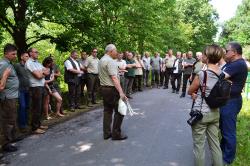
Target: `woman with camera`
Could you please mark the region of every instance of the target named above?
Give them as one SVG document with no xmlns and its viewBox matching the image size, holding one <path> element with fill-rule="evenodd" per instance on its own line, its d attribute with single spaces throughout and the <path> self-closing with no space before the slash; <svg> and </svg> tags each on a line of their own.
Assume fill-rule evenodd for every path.
<svg viewBox="0 0 250 166">
<path fill-rule="evenodd" d="M 195 166 L 205 166 L 205 147 L 206 137 L 212 156 L 212 160 L 213 166 L 223 166 L 222 155 L 219 139 L 219 108 L 213 109 L 209 108 L 204 98 L 205 95 L 207 97 L 218 80 L 216 74 L 219 75 L 221 74 L 221 70 L 217 64 L 220 60 L 222 58 L 223 52 L 222 48 L 217 45 L 213 44 L 206 47 L 204 50 L 202 57 L 202 62 L 207 65 L 206 71 L 200 71 L 196 76 L 193 81 L 188 91 L 188 94 L 191 95 L 194 101 L 190 115 L 192 116 L 188 121 L 192 128 L 192 134 L 194 146 Z"/>
</svg>

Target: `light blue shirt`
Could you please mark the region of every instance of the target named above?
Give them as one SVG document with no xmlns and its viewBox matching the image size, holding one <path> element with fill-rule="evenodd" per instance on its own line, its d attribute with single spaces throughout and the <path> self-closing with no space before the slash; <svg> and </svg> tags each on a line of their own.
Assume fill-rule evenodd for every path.
<svg viewBox="0 0 250 166">
<path fill-rule="evenodd" d="M 26 63 L 25 62 L 25 67 L 28 71 L 29 81 L 30 79 L 30 87 L 41 87 L 41 86 L 43 87 L 45 83 L 45 79 L 44 78 L 40 79 L 35 78 L 32 73 L 32 72 L 36 71 L 43 70 L 44 67 L 43 67 L 41 63 L 38 62 L 38 61 L 31 58 L 30 57 Z"/>
</svg>

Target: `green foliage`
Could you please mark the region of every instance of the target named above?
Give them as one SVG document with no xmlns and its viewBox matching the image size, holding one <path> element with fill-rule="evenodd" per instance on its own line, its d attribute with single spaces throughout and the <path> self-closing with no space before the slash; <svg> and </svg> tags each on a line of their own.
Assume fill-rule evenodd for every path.
<svg viewBox="0 0 250 166">
<path fill-rule="evenodd" d="M 209 0 L 178 0 L 179 6 L 179 10 L 182 11 L 181 16 L 183 22 L 192 26 L 192 35 L 191 37 L 189 46 L 191 50 L 199 51 L 203 49 L 205 45 L 212 43 L 213 43 L 213 38 L 214 38 L 217 31 L 217 26 L 214 21 L 218 19 L 218 15 L 214 9 L 213 8 L 211 4 L 209 4 Z"/>
<path fill-rule="evenodd" d="M 250 163 L 250 123 L 249 125 L 250 117 L 250 101 L 244 98 L 243 107 L 238 117 L 237 124 L 237 150 L 236 159 L 232 165 L 235 166 L 244 166 L 248 164 L 246 163 Z"/>
<path fill-rule="evenodd" d="M 224 45 L 228 42 L 231 41 L 237 41 L 241 43 L 245 48 L 244 50 L 246 50 L 243 54 L 249 58 L 250 58 L 250 52 L 249 48 L 250 42 L 250 23 L 249 25 L 250 19 L 250 0 L 243 0 L 241 5 L 238 6 L 235 16 L 226 22 L 225 23 L 223 27 L 223 30 L 221 34 L 219 42 Z"/>
<path fill-rule="evenodd" d="M 53 0 L 34 0 L 10 1 L 0 0 L 0 30 L 5 30 L 0 32 L 0 40 L 2 46 L 7 41 L 12 41 L 17 45 L 20 50 L 24 50 L 31 46 L 39 49 L 41 59 L 50 54 L 54 54 L 62 69 L 63 60 L 70 50 L 75 49 L 87 51 L 89 53 L 94 48 L 98 48 L 100 57 L 107 42 L 117 44 L 118 50 L 122 51 L 129 50 L 138 52 L 142 54 L 145 51 L 155 52 L 156 51 L 163 53 L 168 49 L 172 48 L 176 51 L 186 52 L 190 49 L 194 51 L 201 50 L 205 44 L 213 42 L 213 38 L 216 33 L 216 27 L 215 23 L 217 16 L 211 5 L 205 0 L 142 0 L 87 0 L 83 1 L 79 0 L 63 0 L 59 1 Z"/>
</svg>

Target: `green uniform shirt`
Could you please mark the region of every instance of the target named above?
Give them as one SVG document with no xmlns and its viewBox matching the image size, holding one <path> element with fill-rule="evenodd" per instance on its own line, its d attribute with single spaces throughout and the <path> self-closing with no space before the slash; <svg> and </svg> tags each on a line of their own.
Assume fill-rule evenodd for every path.
<svg viewBox="0 0 250 166">
<path fill-rule="evenodd" d="M 25 65 L 20 63 L 18 63 L 14 65 L 19 81 L 20 85 L 19 83 L 19 89 L 22 90 L 28 90 L 30 85 L 30 83 L 28 75 L 28 71 L 29 70 L 25 69 Z"/>
<path fill-rule="evenodd" d="M 0 77 L 2 78 L 3 73 L 7 68 L 11 68 L 11 72 L 6 81 L 6 85 L 3 91 L 0 92 L 0 99 L 6 99 L 4 98 L 10 99 L 14 99 L 18 98 L 19 92 L 18 94 L 19 88 L 19 81 L 15 70 L 13 65 L 12 65 L 8 59 L 4 58 L 0 60 Z"/>
<path fill-rule="evenodd" d="M 109 55 L 105 54 L 101 59 L 99 62 L 98 67 L 100 83 L 103 86 L 114 86 L 114 84 L 111 78 L 111 76 L 117 76 L 119 79 L 118 72 L 118 66 L 116 61 L 112 59 Z"/>
<path fill-rule="evenodd" d="M 135 77 L 135 68 L 128 68 L 127 71 L 129 71 L 125 73 L 125 76 L 128 77 Z M 135 62 L 132 58 L 131 60 L 126 60 L 126 64 L 135 64 Z"/>
</svg>

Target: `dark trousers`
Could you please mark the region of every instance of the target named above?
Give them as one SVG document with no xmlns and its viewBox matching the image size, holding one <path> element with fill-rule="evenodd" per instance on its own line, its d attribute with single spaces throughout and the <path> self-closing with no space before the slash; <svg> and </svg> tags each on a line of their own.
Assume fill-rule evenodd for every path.
<svg viewBox="0 0 250 166">
<path fill-rule="evenodd" d="M 120 83 L 123 90 L 125 93 L 125 88 L 126 90 L 125 85 L 125 76 L 124 75 L 120 75 Z"/>
<path fill-rule="evenodd" d="M 181 83 L 181 79 L 182 73 L 173 73 L 171 79 L 171 81 L 172 89 L 177 91 L 178 92 L 179 92 Z M 176 84 L 176 80 L 177 82 L 177 87 Z"/>
<path fill-rule="evenodd" d="M 168 87 L 170 78 L 171 78 L 172 72 L 172 68 L 166 68 L 165 73 L 165 82 L 164 87 Z"/>
<path fill-rule="evenodd" d="M 186 94 L 187 83 L 189 79 L 191 74 L 184 74 L 183 76 L 182 89 L 182 93 Z"/>
<path fill-rule="evenodd" d="M 150 70 L 144 70 L 143 74 L 144 84 L 145 86 L 149 86 L 149 76 Z"/>
<path fill-rule="evenodd" d="M 98 90 L 99 84 L 99 79 L 97 74 L 92 74 L 88 73 L 87 76 L 87 84 L 88 98 L 88 102 L 96 102 L 96 95 Z"/>
<path fill-rule="evenodd" d="M 15 139 L 16 127 L 17 109 L 17 99 L 4 99 L 0 101 L 0 115 L 1 125 L 3 136 L 3 141 L 2 145 L 5 145 L 9 143 L 13 140 Z"/>
<path fill-rule="evenodd" d="M 152 70 L 152 84 L 151 82 L 152 86 L 156 84 L 158 87 L 159 85 L 159 81 L 160 71 L 158 70 Z"/>
<path fill-rule="evenodd" d="M 165 72 L 161 71 L 160 74 L 160 84 L 162 87 L 164 83 L 165 73 Z"/>
<path fill-rule="evenodd" d="M 81 84 L 77 83 L 68 83 L 68 94 L 69 106 L 72 110 L 73 109 L 77 107 L 80 106 L 80 102 L 81 88 Z"/>
<path fill-rule="evenodd" d="M 125 93 L 128 97 L 129 96 L 132 94 L 132 88 L 134 80 L 134 77 L 127 76 L 126 78 L 125 76 Z"/>
<path fill-rule="evenodd" d="M 118 91 L 114 88 L 116 87 L 108 87 L 102 86 L 101 88 L 101 92 L 103 99 L 104 110 L 103 123 L 103 133 L 104 137 L 106 137 L 112 134 L 112 137 L 119 137 L 121 133 L 121 127 L 123 119 L 124 116 L 119 113 L 118 110 L 118 102 L 120 97 Z M 112 132 L 111 133 L 111 128 L 113 112 L 115 113 L 114 115 Z"/>
<path fill-rule="evenodd" d="M 228 164 L 231 164 L 233 161 L 235 157 L 236 151 L 236 128 L 237 116 L 240 111 L 242 107 L 242 98 L 241 96 L 239 97 L 233 98 L 228 101 L 226 105 L 220 108 L 220 128 L 222 137 L 221 142 L 221 148 L 223 156 L 223 160 Z"/>
<path fill-rule="evenodd" d="M 27 127 L 28 123 L 28 115 L 29 101 L 30 97 L 29 92 L 28 90 L 20 90 L 19 93 L 19 101 L 18 118 L 18 124 L 19 128 L 23 128 Z"/>
<path fill-rule="evenodd" d="M 31 104 L 31 115 L 32 119 L 31 122 L 31 126 L 33 131 L 37 129 L 41 126 L 41 122 L 43 109 L 43 101 L 45 89 L 44 87 L 32 87 L 30 88 Z"/>
<path fill-rule="evenodd" d="M 142 77 L 144 76 L 140 75 L 136 75 L 135 78 L 134 82 L 135 86 L 135 90 L 142 90 L 142 80 L 143 78 Z"/>
</svg>

